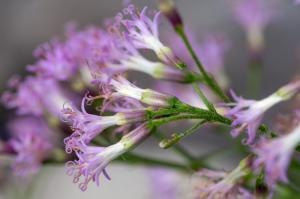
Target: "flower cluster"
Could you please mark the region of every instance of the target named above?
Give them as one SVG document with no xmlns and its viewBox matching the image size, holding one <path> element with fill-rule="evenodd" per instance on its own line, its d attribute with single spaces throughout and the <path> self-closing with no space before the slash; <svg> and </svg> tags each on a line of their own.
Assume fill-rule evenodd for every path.
<svg viewBox="0 0 300 199">
<path fill-rule="evenodd" d="M 0 141 L 0 151 L 13 157 L 12 169 L 15 174 L 24 177 L 37 173 L 44 162 L 62 160 L 66 162 L 66 173 L 73 178 L 73 182 L 78 184 L 81 190 L 85 191 L 91 181 L 99 185 L 102 175 L 110 181 L 107 168 L 111 162 L 126 159 L 133 162 L 173 168 L 190 172 L 197 170 L 196 175 L 195 198 L 253 199 L 258 195 L 250 191 L 258 188 L 252 182 L 263 174 L 270 196 L 279 182 L 288 182 L 286 174 L 296 147 L 300 141 L 300 127 L 299 110 L 293 117 L 288 128 L 281 128 L 281 134 L 270 132 L 262 123 L 265 113 L 274 106 L 295 96 L 300 88 L 300 80 L 297 79 L 280 88 L 274 93 L 260 100 L 244 99 L 231 92 L 232 98 L 226 95 L 229 84 L 224 68 L 229 42 L 220 34 L 210 34 L 198 43 L 193 35 L 186 32 L 181 16 L 171 0 L 158 0 L 161 12 L 150 12 L 146 6 L 141 11 L 131 4 L 101 27 L 89 26 L 81 30 L 73 23 L 67 24 L 63 38 L 56 38 L 39 46 L 33 53 L 36 61 L 26 67 L 29 76 L 22 78 L 14 75 L 7 83 L 8 90 L 2 94 L 1 100 L 8 109 L 14 109 L 17 116 L 7 125 L 10 133 L 7 143 Z M 236 137 L 245 131 L 247 135 L 244 144 L 238 143 L 238 148 L 248 149 L 249 155 L 231 172 L 216 171 L 208 169 L 207 156 L 200 160 L 178 143 L 182 139 L 190 135 L 207 123 L 221 124 L 230 127 L 232 137 Z M 263 47 L 263 31 L 273 18 L 272 5 L 261 0 L 232 0 L 236 19 L 245 29 L 251 53 L 260 53 Z M 184 158 L 184 163 L 153 159 L 138 155 L 131 151 L 153 134 L 164 141 Z M 160 198 L 171 198 L 178 197 L 178 176 L 168 170 L 157 169 L 150 172 L 153 187 Z M 156 130 L 162 125 L 175 121 L 192 119 L 198 122 L 182 133 L 175 133 L 169 138 Z M 170 47 L 160 40 L 159 20 L 161 13 L 167 17 L 179 37 L 168 36 Z M 155 89 L 141 87 L 130 79 L 131 71 L 138 71 L 157 79 Z M 57 152 L 65 154 L 60 157 Z M 264 131 L 263 136 L 258 131 Z M 195 72 L 196 68 L 200 73 Z"/>
<path fill-rule="evenodd" d="M 46 159 L 50 154 L 53 147 L 51 140 L 53 136 L 53 132 L 49 129 L 45 123 L 39 119 L 32 117 L 21 117 L 14 120 L 9 123 L 9 128 L 12 134 L 12 138 L 8 142 L 6 147 L 10 149 L 10 153 L 16 157 L 12 166 L 15 174 L 22 177 L 26 177 L 30 175 L 38 172 L 42 161 Z"/>
<path fill-rule="evenodd" d="M 273 190 L 277 181 L 279 181 L 287 183 L 288 181 L 287 174 L 286 174 L 291 158 L 293 154 L 294 150 L 300 141 L 300 129 L 299 124 L 289 133 L 280 137 L 276 138 L 272 140 L 267 140 L 263 139 L 253 148 L 253 152 L 257 154 L 258 158 L 254 161 L 254 166 L 257 171 L 263 165 L 265 172 L 265 177 L 267 185 Z"/>
</svg>

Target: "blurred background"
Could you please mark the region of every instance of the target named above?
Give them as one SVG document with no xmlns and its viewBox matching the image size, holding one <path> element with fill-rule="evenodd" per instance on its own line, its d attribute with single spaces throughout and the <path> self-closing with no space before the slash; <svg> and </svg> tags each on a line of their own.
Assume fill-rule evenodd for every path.
<svg viewBox="0 0 300 199">
<path fill-rule="evenodd" d="M 123 7 L 123 0 L 62 0 L 1 0 L 0 6 L 0 93 L 2 93 L 10 76 L 16 73 L 24 74 L 26 65 L 34 62 L 32 52 L 37 45 L 63 33 L 63 27 L 67 22 L 76 21 L 81 25 L 96 24 L 101 25 L 103 19 L 116 15 Z M 110 182 L 103 180 L 100 189 L 91 184 L 87 192 L 83 193 L 72 183 L 72 179 L 66 175 L 62 166 L 48 166 L 25 188 L 16 188 L 18 183 L 14 182 L 13 189 L 9 189 L 0 193 L 0 198 L 30 198 L 34 199 L 41 198 L 62 198 L 66 199 L 89 198 L 120 198 L 140 199 L 149 197 L 149 182 L 143 168 L 118 165 L 113 165 L 108 169 L 114 179 Z M 177 5 L 187 25 L 196 31 L 199 39 L 209 32 L 220 32 L 225 34 L 231 44 L 231 48 L 226 59 L 226 71 L 231 81 L 231 87 L 235 89 L 237 93 L 243 93 L 246 84 L 247 52 L 244 32 L 231 15 L 231 11 L 226 1 L 214 0 L 176 0 Z M 266 51 L 264 60 L 262 96 L 269 94 L 282 85 L 289 81 L 298 70 L 300 61 L 299 57 L 300 53 L 300 7 L 296 7 L 291 0 L 283 1 L 278 10 L 279 14 L 274 22 L 267 27 L 266 34 Z M 202 153 L 213 148 L 217 142 L 226 145 L 217 135 L 207 135 L 213 142 L 207 143 L 200 135 L 195 135 L 185 141 L 186 145 L 197 153 Z M 0 111 L 0 132 L 2 139 L 6 138 L 5 122 L 12 114 L 1 106 Z M 140 147 L 140 151 L 150 151 L 157 156 L 174 158 L 165 151 L 151 146 L 151 142 Z M 146 5 L 155 9 L 155 0 L 135 0 L 134 3 L 141 8 Z M 226 159 L 230 168 L 236 161 Z M 274 113 L 278 110 L 274 110 L 268 114 Z M 25 196 L 23 189 L 27 189 Z"/>
</svg>

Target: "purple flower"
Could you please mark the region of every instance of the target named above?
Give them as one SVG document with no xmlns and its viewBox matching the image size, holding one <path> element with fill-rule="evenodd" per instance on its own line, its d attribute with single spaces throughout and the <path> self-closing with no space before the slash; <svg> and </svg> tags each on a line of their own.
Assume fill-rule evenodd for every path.
<svg viewBox="0 0 300 199">
<path fill-rule="evenodd" d="M 26 114 L 41 115 L 45 113 L 50 113 L 54 116 L 60 116 L 60 111 L 63 106 L 63 104 L 69 101 L 65 94 L 61 88 L 55 80 L 29 76 L 24 81 L 19 83 L 15 88 L 16 92 L 14 93 L 9 91 L 5 92 L 2 96 L 2 100 L 8 108 L 17 108 L 17 113 L 22 115 Z"/>
<path fill-rule="evenodd" d="M 243 199 L 254 199 L 254 196 L 250 193 L 244 188 L 242 187 L 241 182 L 243 179 L 250 171 L 247 164 L 247 159 L 241 162 L 239 166 L 229 173 L 218 171 L 214 171 L 206 169 L 202 169 L 201 171 L 197 173 L 198 178 L 196 186 L 196 197 L 194 198 L 209 199 L 221 198 L 228 199 L 234 199 L 238 198 Z"/>
<path fill-rule="evenodd" d="M 77 184 L 82 176 L 84 178 L 83 182 L 79 183 L 79 186 L 82 191 L 85 191 L 89 182 L 92 181 L 96 182 L 97 185 L 99 185 L 99 178 L 102 173 L 108 179 L 110 179 L 105 169 L 110 162 L 126 152 L 132 148 L 136 146 L 149 135 L 150 131 L 145 125 L 141 125 L 126 135 L 117 143 L 107 147 L 88 146 L 82 142 L 78 142 L 76 154 L 79 160 L 71 161 L 66 163 L 67 173 L 69 175 L 74 176 L 73 182 Z"/>
<path fill-rule="evenodd" d="M 168 66 L 166 64 L 159 62 L 154 62 L 147 59 L 135 48 L 129 40 L 125 38 L 121 38 L 115 35 L 111 35 L 106 38 L 106 42 L 102 42 L 102 44 L 95 48 L 95 52 L 94 59 L 92 59 L 95 63 L 97 69 L 102 71 L 108 73 L 116 74 L 128 70 L 133 70 L 143 72 L 152 76 L 159 79 L 164 79 L 183 82 L 187 81 L 187 76 L 181 71 L 174 67 Z"/>
<path fill-rule="evenodd" d="M 275 15 L 273 6 L 274 2 L 270 2 L 262 0 L 233 0 L 233 4 L 234 12 L 236 19 L 244 28 L 247 34 L 249 44 L 252 50 L 257 50 L 262 48 L 264 44 L 263 32 L 266 26 L 271 22 Z"/>
<path fill-rule="evenodd" d="M 227 87 L 228 83 L 224 70 L 224 67 L 225 55 L 229 48 L 229 44 L 227 40 L 221 35 L 216 34 L 207 35 L 204 39 L 196 49 L 199 56 L 205 68 L 216 77 L 216 78 L 223 87 Z"/>
<path fill-rule="evenodd" d="M 150 168 L 148 173 L 149 175 L 150 184 L 151 192 L 151 199 L 159 199 L 163 198 L 164 199 L 175 199 L 180 197 L 178 197 L 178 193 L 179 185 L 178 187 L 179 179 L 179 175 L 175 172 L 166 169 L 160 168 Z"/>
<path fill-rule="evenodd" d="M 286 135 L 270 140 L 262 140 L 252 149 L 254 153 L 258 156 L 254 163 L 254 166 L 257 171 L 263 165 L 265 172 L 265 180 L 269 187 L 274 188 L 277 181 L 281 181 L 287 183 L 288 181 L 286 174 L 289 164 L 295 148 L 300 141 L 300 128 L 299 124 L 293 131 Z"/>
<path fill-rule="evenodd" d="M 8 108 L 17 108 L 17 113 L 20 114 L 28 114 L 41 115 L 43 112 L 43 106 L 39 95 L 33 88 L 33 87 L 35 83 L 35 78 L 31 77 L 29 77 L 23 82 L 19 82 L 18 84 L 14 85 L 14 89 L 16 89 L 16 92 L 14 93 L 10 91 L 6 91 L 2 96 L 2 101 L 6 106 Z"/>
<path fill-rule="evenodd" d="M 235 0 L 234 2 L 233 0 L 234 8 L 234 13 L 238 22 L 246 28 L 244 29 L 250 29 L 255 28 L 264 29 L 272 19 L 274 14 L 273 11 L 270 6 L 270 3 L 267 2 L 262 0 Z"/>
<path fill-rule="evenodd" d="M 222 33 L 210 33 L 205 36 L 201 41 L 197 40 L 195 32 L 188 30 L 187 34 L 191 42 L 196 53 L 199 57 L 205 69 L 214 76 L 219 83 L 225 88 L 229 84 L 224 70 L 225 55 L 230 47 L 229 41 L 225 37 Z M 171 35 L 168 32 L 165 37 L 169 44 L 172 48 L 176 55 L 177 55 L 192 69 L 197 69 L 194 61 L 185 46 L 181 39 L 176 35 Z"/>
<path fill-rule="evenodd" d="M 270 108 L 276 104 L 280 102 L 288 99 L 293 96 L 298 89 L 299 89 L 300 83 L 298 80 L 289 84 L 281 88 L 276 92 L 269 96 L 259 101 L 253 100 L 248 100 L 241 98 L 243 97 L 238 97 L 232 92 L 233 97 L 236 102 L 235 107 L 230 110 L 225 114 L 233 120 L 232 126 L 235 127 L 231 132 L 232 136 L 237 137 L 244 129 L 248 129 L 247 130 L 248 137 L 246 143 L 251 145 L 255 139 L 257 130 L 262 120 L 264 113 Z"/>
<path fill-rule="evenodd" d="M 40 168 L 42 161 L 46 159 L 49 155 L 51 151 L 53 146 L 51 142 L 51 131 L 42 120 L 36 118 L 30 117 L 25 117 L 16 119 L 9 123 L 9 128 L 12 134 L 12 138 L 8 142 L 8 144 L 11 149 L 16 155 L 14 162 L 12 167 L 15 174 L 22 177 L 25 177 L 38 172 Z"/>
<path fill-rule="evenodd" d="M 109 127 L 118 125 L 120 126 L 131 123 L 144 121 L 145 117 L 145 111 L 133 111 L 129 112 L 117 113 L 111 116 L 101 116 L 87 113 L 84 106 L 84 99 L 81 106 L 82 112 L 74 107 L 70 108 L 71 107 L 65 107 L 62 111 L 65 120 L 66 120 L 72 124 L 72 129 L 75 131 L 72 135 L 64 139 L 66 147 L 66 152 L 70 153 L 77 150 L 77 146 L 78 142 L 81 142 L 87 144 L 104 130 Z"/>
<path fill-rule="evenodd" d="M 123 33 L 127 35 L 125 36 L 130 39 L 133 43 L 136 48 L 149 49 L 153 50 L 159 58 L 166 63 L 173 64 L 178 64 L 179 61 L 170 48 L 166 46 L 161 42 L 159 38 L 158 23 L 160 12 L 157 12 L 154 17 L 153 20 L 146 16 L 147 8 L 146 6 L 141 12 L 137 11 L 133 5 L 129 5 L 127 9 L 126 7 L 123 12 L 124 14 L 129 16 L 129 19 L 124 18 L 123 14 L 119 13 L 116 17 L 116 23 L 123 24 L 127 31 Z"/>
<path fill-rule="evenodd" d="M 49 43 L 41 44 L 35 52 L 35 54 L 38 59 L 38 61 L 34 64 L 27 67 L 27 68 L 30 72 L 34 72 L 38 75 L 48 78 L 52 78 L 60 80 L 66 80 L 68 79 L 75 74 L 77 65 L 76 64 L 66 49 L 64 44 L 55 40 Z"/>
<path fill-rule="evenodd" d="M 109 78 L 105 73 L 97 74 L 95 78 L 95 82 L 100 84 L 101 88 L 102 86 L 102 91 L 104 92 L 102 96 L 105 98 L 113 98 L 111 99 L 122 97 L 128 97 L 139 101 L 143 103 L 151 106 L 160 107 L 168 107 L 172 106 L 173 101 L 175 97 L 164 94 L 155 91 L 150 89 L 142 89 L 136 86 L 120 75 L 114 76 L 113 78 Z"/>
</svg>

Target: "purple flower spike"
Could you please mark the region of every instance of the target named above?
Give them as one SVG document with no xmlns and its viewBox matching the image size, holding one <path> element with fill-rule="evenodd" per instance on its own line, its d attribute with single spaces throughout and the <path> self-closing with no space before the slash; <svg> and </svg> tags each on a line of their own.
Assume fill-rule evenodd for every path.
<svg viewBox="0 0 300 199">
<path fill-rule="evenodd" d="M 51 132 L 48 128 L 44 122 L 36 118 L 28 117 L 19 118 L 9 123 L 9 128 L 13 136 L 8 142 L 8 144 L 11 149 L 16 155 L 13 165 L 13 170 L 16 175 L 23 177 L 29 176 L 38 172 L 40 168 L 42 161 L 46 159 L 53 148 L 50 137 Z"/>
<path fill-rule="evenodd" d="M 67 174 L 74 177 L 73 182 L 77 184 L 82 176 L 84 178 L 83 182 L 79 182 L 79 186 L 82 191 L 85 191 L 89 182 L 92 181 L 99 185 L 100 183 L 99 178 L 102 173 L 107 179 L 110 179 L 105 169 L 110 162 L 126 152 L 133 147 L 137 145 L 149 135 L 150 129 L 147 129 L 144 124 L 143 124 L 123 137 L 119 142 L 110 146 L 106 147 L 87 146 L 84 142 L 77 142 L 77 148 L 76 155 L 79 160 L 71 161 L 66 163 Z"/>
<path fill-rule="evenodd" d="M 268 186 L 273 190 L 277 181 L 279 181 L 287 183 L 288 181 L 286 174 L 289 164 L 295 148 L 300 141 L 300 126 L 298 126 L 290 133 L 281 137 L 270 140 L 263 140 L 260 142 L 252 149 L 258 156 L 254 163 L 254 166 L 257 171 L 263 165 L 265 172 L 265 179 Z"/>
</svg>

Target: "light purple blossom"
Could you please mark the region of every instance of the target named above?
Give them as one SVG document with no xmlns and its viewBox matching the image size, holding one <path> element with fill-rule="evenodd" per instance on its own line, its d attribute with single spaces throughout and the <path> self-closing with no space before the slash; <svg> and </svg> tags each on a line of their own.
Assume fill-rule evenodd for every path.
<svg viewBox="0 0 300 199">
<path fill-rule="evenodd" d="M 5 91 L 1 97 L 1 99 L 3 103 L 6 107 L 11 109 L 13 108 L 17 108 L 17 113 L 22 115 L 26 114 L 41 115 L 43 112 L 43 106 L 39 95 L 33 88 L 33 87 L 35 83 L 35 78 L 31 77 L 28 77 L 25 81 L 21 82 L 18 82 L 18 84 L 15 84 L 13 89 L 16 90 L 15 93 L 10 91 Z"/>
<path fill-rule="evenodd" d="M 168 107 L 172 106 L 172 102 L 171 102 L 174 97 L 166 94 L 160 93 L 156 91 L 149 89 L 142 89 L 136 86 L 120 75 L 115 76 L 111 78 L 106 74 L 102 73 L 97 75 L 95 78 L 95 83 L 98 83 L 102 89 L 103 94 L 101 96 L 104 98 L 110 98 L 112 99 L 122 97 L 128 97 L 139 101 L 145 104 L 156 107 Z"/>
<path fill-rule="evenodd" d="M 281 88 L 276 92 L 269 96 L 259 101 L 253 100 L 248 100 L 241 98 L 243 97 L 238 97 L 232 92 L 233 97 L 236 102 L 235 107 L 230 110 L 226 113 L 227 116 L 233 119 L 232 126 L 235 128 L 231 132 L 232 136 L 236 137 L 246 128 L 248 136 L 246 144 L 252 144 L 256 137 L 256 132 L 261 122 L 265 112 L 270 108 L 276 104 L 280 102 L 288 99 L 293 96 L 298 89 L 299 89 L 300 83 L 298 80 L 289 84 Z"/>
<path fill-rule="evenodd" d="M 25 177 L 38 172 L 42 163 L 49 155 L 53 147 L 53 143 L 51 143 L 51 131 L 42 120 L 36 118 L 30 117 L 25 117 L 16 119 L 10 122 L 8 126 L 12 134 L 12 138 L 8 142 L 8 144 L 11 149 L 16 155 L 14 162 L 12 167 L 15 174 L 22 177 Z"/>
<path fill-rule="evenodd" d="M 89 146 L 82 142 L 78 142 L 76 154 L 78 160 L 72 161 L 66 163 L 67 173 L 69 175 L 74 176 L 73 182 L 77 184 L 82 176 L 85 179 L 79 183 L 79 186 L 82 191 L 85 191 L 89 182 L 92 181 L 99 185 L 100 183 L 99 178 L 102 173 L 107 179 L 110 179 L 106 171 L 106 167 L 110 162 L 126 152 L 131 148 L 136 146 L 149 135 L 150 130 L 143 124 L 138 127 L 125 136 L 123 136 L 121 140 L 115 144 L 111 145 L 107 147 Z"/>
<path fill-rule="evenodd" d="M 254 166 L 257 171 L 262 165 L 265 172 L 265 179 L 268 186 L 274 189 L 277 181 L 279 181 L 287 183 L 288 181 L 287 174 L 287 170 L 292 156 L 295 148 L 300 141 L 300 127 L 299 125 L 293 130 L 288 134 L 282 136 L 271 140 L 265 140 L 267 139 L 262 140 L 252 149 L 254 153 L 258 156 L 254 163 Z"/>
<path fill-rule="evenodd" d="M 247 165 L 247 161 L 242 161 L 238 167 L 229 173 L 224 172 L 220 171 L 215 171 L 206 169 L 202 169 L 201 171 L 196 174 L 198 179 L 198 184 L 196 184 L 196 198 L 203 199 L 214 199 L 218 198 L 231 199 L 254 199 L 255 197 L 248 191 L 242 187 L 241 182 L 243 179 L 249 172 Z"/>
<path fill-rule="evenodd" d="M 115 74 L 129 70 L 133 70 L 143 72 L 152 76 L 159 79 L 164 79 L 176 81 L 183 82 L 187 81 L 187 76 L 183 72 L 172 66 L 168 66 L 164 63 L 151 61 L 145 58 L 132 44 L 128 39 L 112 34 L 106 38 L 106 42 L 104 42 L 100 45 L 94 49 L 95 53 L 93 61 L 94 61 L 96 66 L 96 70 L 100 70 L 106 73 L 110 73 Z"/>
<path fill-rule="evenodd" d="M 55 40 L 48 43 L 42 44 L 35 52 L 36 57 L 37 55 L 38 60 L 35 64 L 31 65 L 30 64 L 27 68 L 30 72 L 34 72 L 38 75 L 48 78 L 52 78 L 60 80 L 64 80 L 68 79 L 75 74 L 77 65 L 76 64 L 68 52 L 65 48 L 64 44 L 58 41 Z"/>
<path fill-rule="evenodd" d="M 119 13 L 116 17 L 116 23 L 124 26 L 126 29 L 126 31 L 122 33 L 125 34 L 127 38 L 129 38 L 136 48 L 147 49 L 151 49 L 156 53 L 157 57 L 166 63 L 171 64 L 175 64 L 175 65 L 179 63 L 179 61 L 170 48 L 166 46 L 161 42 L 159 38 L 158 25 L 158 20 L 161 12 L 157 12 L 154 17 L 153 20 L 147 16 L 147 7 L 144 7 L 140 13 L 133 5 L 129 5 L 128 8 L 124 8 L 123 14 Z M 130 17 L 125 19 L 124 15 Z"/>
<path fill-rule="evenodd" d="M 235 0 L 233 1 L 234 7 L 234 13 L 238 22 L 246 28 L 244 29 L 250 29 L 255 28 L 264 29 L 272 19 L 274 16 L 273 10 L 272 9 L 270 3 L 267 2 L 262 0 Z"/>
<path fill-rule="evenodd" d="M 167 169 L 159 168 L 149 168 L 149 172 L 148 172 L 150 183 L 151 199 L 174 199 L 179 198 L 178 195 L 178 190 L 179 188 L 178 183 L 180 182 L 178 173 L 172 171 Z"/>
<path fill-rule="evenodd" d="M 226 88 L 228 84 L 228 81 L 226 76 L 224 70 L 225 55 L 229 48 L 229 43 L 222 34 L 212 34 L 207 36 L 206 36 L 200 44 L 201 45 L 197 46 L 196 51 L 200 58 L 202 63 L 207 70 L 209 72 L 214 75 L 214 76 L 222 87 Z"/>
<path fill-rule="evenodd" d="M 205 69 L 214 76 L 219 83 L 223 88 L 227 88 L 228 82 L 225 72 L 225 56 L 228 51 L 230 47 L 230 43 L 222 33 L 210 33 L 205 35 L 202 40 L 198 40 L 194 32 L 188 29 L 187 34 L 191 42 L 196 53 L 199 57 Z M 165 36 L 168 43 L 172 48 L 176 55 L 177 55 L 187 64 L 189 68 L 196 70 L 197 68 L 194 61 L 185 46 L 181 39 L 176 35 L 170 35 L 168 32 L 166 36 Z"/>
<path fill-rule="evenodd" d="M 263 33 L 267 25 L 271 22 L 275 15 L 274 6 L 276 1 L 252 0 L 232 0 L 235 17 L 238 22 L 243 26 L 247 34 L 249 45 L 252 50 L 259 50 L 263 47 L 264 43 L 264 38 Z"/>
<path fill-rule="evenodd" d="M 2 100 L 8 108 L 17 108 L 17 113 L 22 115 L 26 114 L 41 115 L 45 113 L 49 113 L 56 117 L 61 115 L 60 111 L 64 104 L 70 100 L 66 96 L 65 92 L 64 92 L 56 81 L 52 79 L 44 79 L 40 77 L 36 77 L 28 76 L 23 82 L 19 82 L 14 88 L 15 92 L 7 91 L 2 96 Z"/>
<path fill-rule="evenodd" d="M 121 112 L 115 114 L 111 116 L 102 116 L 88 113 L 85 109 L 84 104 L 85 106 L 85 100 L 82 100 L 81 111 L 74 107 L 65 107 L 62 111 L 64 120 L 68 121 L 72 126 L 74 133 L 70 136 L 64 139 L 64 142 L 66 146 L 66 152 L 70 153 L 77 150 L 77 146 L 78 142 L 83 142 L 81 143 L 87 144 L 104 130 L 109 127 L 116 126 L 120 126 L 131 123 L 144 121 L 145 117 L 145 111 L 130 111 L 121 113 Z"/>
</svg>

